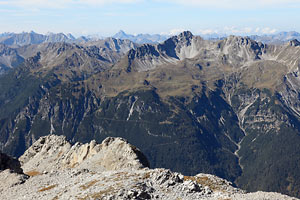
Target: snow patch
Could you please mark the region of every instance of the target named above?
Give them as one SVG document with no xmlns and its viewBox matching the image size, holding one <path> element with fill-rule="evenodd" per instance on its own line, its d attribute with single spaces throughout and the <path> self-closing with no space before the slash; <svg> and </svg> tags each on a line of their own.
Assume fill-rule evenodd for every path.
<svg viewBox="0 0 300 200">
<path fill-rule="evenodd" d="M 55 127 L 54 129 L 52 118 L 50 120 L 51 126 L 50 130 L 50 134 L 53 134 L 55 131 Z"/>
<path fill-rule="evenodd" d="M 134 106 L 138 99 L 139 98 L 135 97 L 135 100 L 132 104 L 127 118 L 126 121 L 128 121 L 132 115 L 134 110 Z"/>
</svg>

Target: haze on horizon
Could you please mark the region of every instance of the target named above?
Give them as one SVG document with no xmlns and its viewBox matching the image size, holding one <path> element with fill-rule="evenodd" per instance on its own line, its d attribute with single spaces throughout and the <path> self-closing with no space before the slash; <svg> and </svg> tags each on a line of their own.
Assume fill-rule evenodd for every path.
<svg viewBox="0 0 300 200">
<path fill-rule="evenodd" d="M 184 30 L 189 30 L 196 34 L 211 34 L 215 33 L 222 34 L 248 35 L 255 34 L 261 35 L 275 33 L 281 31 L 296 31 L 300 32 L 300 27 L 299 23 L 300 19 L 299 11 L 300 5 L 300 0 L 209 0 L 112 0 L 0 0 L 0 33 L 5 32 L 20 32 L 24 31 L 28 32 L 32 30 L 39 33 L 56 32 L 72 33 L 76 36 L 98 34 L 104 36 L 110 36 L 121 30 L 131 34 L 143 33 L 176 34 Z"/>
</svg>

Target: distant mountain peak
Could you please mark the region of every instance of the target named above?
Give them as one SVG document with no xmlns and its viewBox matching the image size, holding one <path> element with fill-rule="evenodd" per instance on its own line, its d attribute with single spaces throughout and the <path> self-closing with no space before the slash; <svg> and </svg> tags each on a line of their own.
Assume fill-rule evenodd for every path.
<svg viewBox="0 0 300 200">
<path fill-rule="evenodd" d="M 122 30 L 121 30 L 117 33 L 126 35 L 126 33 Z"/>
<path fill-rule="evenodd" d="M 126 37 L 126 39 L 131 36 L 127 34 L 122 30 L 121 30 L 113 36 L 111 37 L 119 39 L 125 39 Z"/>
<path fill-rule="evenodd" d="M 189 31 L 185 31 L 176 36 L 175 37 L 177 41 L 176 43 L 181 43 L 183 45 L 190 45 L 191 41 L 194 37 L 194 35 Z"/>
<path fill-rule="evenodd" d="M 149 43 L 152 44 L 156 44 L 164 41 L 169 38 L 165 35 L 153 34 L 140 34 L 134 35 L 125 33 L 123 30 L 120 30 L 119 32 L 112 36 L 113 38 L 120 39 L 127 39 L 132 41 L 133 42 L 141 44 Z"/>
<path fill-rule="evenodd" d="M 192 32 L 188 31 L 185 31 L 181 33 L 177 36 L 180 38 L 184 38 L 189 39 L 187 38 L 192 38 L 193 36 Z"/>
</svg>

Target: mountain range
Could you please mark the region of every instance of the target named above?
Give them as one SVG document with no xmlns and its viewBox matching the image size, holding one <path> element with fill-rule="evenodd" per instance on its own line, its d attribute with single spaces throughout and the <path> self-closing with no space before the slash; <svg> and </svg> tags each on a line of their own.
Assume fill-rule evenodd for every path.
<svg viewBox="0 0 300 200">
<path fill-rule="evenodd" d="M 258 36 L 256 35 L 250 36 L 251 39 L 261 42 L 269 44 L 280 44 L 285 43 L 292 40 L 296 40 L 295 39 L 299 41 L 300 39 L 300 33 L 293 31 L 289 31 L 291 32 L 281 32 L 277 34 L 267 35 Z"/>
<path fill-rule="evenodd" d="M 230 36 L 220 40 L 206 40 L 199 36 L 195 36 L 188 30 L 157 44 L 136 44 L 128 40 L 110 39 L 80 43 L 45 43 L 15 47 L 3 46 L 11 57 L 19 55 L 23 58 L 17 66 L 12 64 L 0 77 L 0 149 L 10 155 L 19 157 L 39 138 L 50 134 L 63 135 L 72 143 L 79 142 L 85 143 L 95 140 L 100 142 L 109 137 L 123 137 L 144 152 L 152 168 L 162 167 L 187 175 L 194 175 L 200 173 L 210 173 L 226 179 L 248 191 L 272 191 L 300 197 L 300 151 L 300 81 L 299 77 L 300 57 L 299 40 L 292 40 L 283 44 L 264 44 L 248 37 Z"/>
<path fill-rule="evenodd" d="M 280 32 L 275 34 L 253 35 L 249 35 L 248 37 L 255 41 L 260 42 L 267 44 L 283 44 L 287 42 L 295 39 L 300 40 L 300 33 L 293 31 L 289 31 L 291 32 Z M 121 30 L 118 33 L 112 36 L 113 38 L 122 39 L 127 39 L 139 44 L 146 44 L 144 43 L 155 44 L 160 43 L 166 40 L 170 37 L 172 37 L 170 35 L 158 34 L 140 34 L 134 35 L 128 34 Z M 221 34 L 215 33 L 211 33 L 213 34 L 200 34 L 201 37 L 207 40 L 221 40 L 229 36 L 227 34 L 219 33 Z"/>
<path fill-rule="evenodd" d="M 71 34 L 57 33 L 48 33 L 45 35 L 37 33 L 30 31 L 32 32 L 12 33 L 4 33 L 0 34 L 0 44 L 4 44 L 13 47 L 17 47 L 27 45 L 56 42 L 60 42 L 75 43 L 79 44 L 82 43 L 98 41 L 105 40 L 105 37 L 101 37 L 97 35 L 81 36 L 77 38 Z M 140 34 L 134 35 L 125 33 L 125 32 L 121 30 L 112 36 L 111 37 L 116 39 L 129 40 L 139 45 L 148 43 L 151 44 L 156 44 L 161 43 L 168 39 L 172 35 L 158 34 Z M 248 35 L 252 40 L 269 44 L 282 44 L 295 39 L 300 40 L 300 33 L 293 31 L 288 32 L 280 32 L 276 34 L 264 35 Z M 220 40 L 226 38 L 226 34 L 212 33 L 214 34 L 201 34 L 201 37 L 208 40 Z"/>
<path fill-rule="evenodd" d="M 77 64 L 80 65 L 89 63 L 94 69 L 98 65 L 101 60 L 103 66 L 109 63 L 115 62 L 123 55 L 132 48 L 138 47 L 138 45 L 128 40 L 122 40 L 111 38 L 105 38 L 107 39 L 84 42 L 81 46 L 76 45 L 76 43 L 60 42 L 43 42 L 39 44 L 33 44 L 25 45 L 18 47 L 13 47 L 9 45 L 0 44 L 0 74 L 18 66 L 27 59 L 39 55 L 48 54 L 44 56 L 46 60 L 44 61 L 48 64 L 52 62 L 60 62 L 56 60 L 48 60 L 57 57 L 62 57 L 61 62 L 66 62 L 66 56 L 72 56 L 72 59 L 78 58 L 77 59 Z M 65 51 L 68 51 L 68 55 L 64 54 Z M 93 59 L 93 61 L 89 61 L 87 60 Z M 78 63 L 79 59 L 82 63 Z M 72 65 L 76 65 L 74 62 Z M 93 68 L 93 73 L 95 72 Z"/>
<path fill-rule="evenodd" d="M 15 33 L 9 33 L 1 34 L 0 37 L 0 43 L 3 44 L 13 46 L 19 46 L 35 44 L 40 44 L 46 42 L 71 42 L 77 40 L 70 34 L 66 35 L 62 33 L 54 34 L 55 33 L 50 33 L 47 35 L 39 34 L 32 31 L 31 32 Z"/>
<path fill-rule="evenodd" d="M 148 43 L 153 44 L 162 42 L 169 38 L 171 36 L 166 35 L 156 34 L 150 35 L 152 34 L 139 34 L 135 35 L 127 34 L 123 31 L 121 29 L 119 32 L 112 36 L 113 38 L 122 39 L 127 39 L 139 44 L 143 44 Z"/>
</svg>

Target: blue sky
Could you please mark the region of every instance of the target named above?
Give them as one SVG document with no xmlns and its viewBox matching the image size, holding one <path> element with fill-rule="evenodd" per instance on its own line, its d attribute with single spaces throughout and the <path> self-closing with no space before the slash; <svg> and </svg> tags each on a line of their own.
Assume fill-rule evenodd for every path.
<svg viewBox="0 0 300 200">
<path fill-rule="evenodd" d="M 11 32 L 34 31 L 40 33 L 57 32 L 71 33 L 77 36 L 84 35 L 98 34 L 104 36 L 110 36 L 122 29 L 126 32 L 131 34 L 142 33 L 155 33 L 176 34 L 184 30 L 191 30 L 194 34 L 215 33 L 221 33 L 242 35 L 257 34 L 266 34 L 275 33 L 281 31 L 296 31 L 300 32 L 300 0 L 0 0 L 0 32 Z"/>
</svg>

